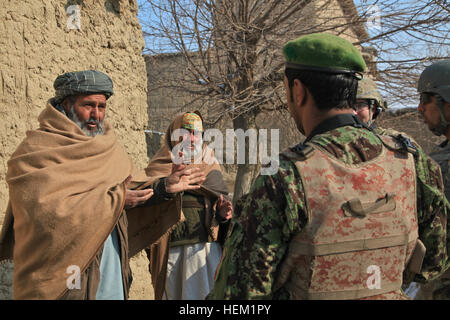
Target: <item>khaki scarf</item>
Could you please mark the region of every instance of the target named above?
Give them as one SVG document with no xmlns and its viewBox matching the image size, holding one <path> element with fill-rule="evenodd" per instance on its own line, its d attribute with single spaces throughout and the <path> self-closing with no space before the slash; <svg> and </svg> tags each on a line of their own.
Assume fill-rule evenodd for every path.
<svg viewBox="0 0 450 320">
<path fill-rule="evenodd" d="M 125 151 L 120 146 L 110 125 L 105 122 L 105 134 L 94 138 L 86 136 L 76 124 L 48 103 L 46 108 L 39 116 L 40 129 L 30 131 L 9 160 L 6 180 L 9 186 L 10 200 L 4 226 L 0 238 L 0 259 L 10 258 L 12 238 L 14 234 L 14 299 L 57 299 L 67 290 L 67 279 L 74 274 L 68 272 L 70 266 L 77 266 L 82 274 L 112 231 L 123 209 L 125 188 L 123 182 L 132 171 L 132 163 Z"/>
</svg>

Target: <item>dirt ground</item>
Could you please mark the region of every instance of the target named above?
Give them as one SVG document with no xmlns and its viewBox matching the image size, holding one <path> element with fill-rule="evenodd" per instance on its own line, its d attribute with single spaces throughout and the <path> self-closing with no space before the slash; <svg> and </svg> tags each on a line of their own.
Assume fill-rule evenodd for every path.
<svg viewBox="0 0 450 320">
<path fill-rule="evenodd" d="M 143 251 L 134 256 L 130 261 L 130 263 L 133 275 L 133 281 L 131 286 L 129 300 L 154 300 L 154 291 L 151 282 L 151 278 L 150 274 L 148 270 L 148 260 L 144 251 Z"/>
</svg>

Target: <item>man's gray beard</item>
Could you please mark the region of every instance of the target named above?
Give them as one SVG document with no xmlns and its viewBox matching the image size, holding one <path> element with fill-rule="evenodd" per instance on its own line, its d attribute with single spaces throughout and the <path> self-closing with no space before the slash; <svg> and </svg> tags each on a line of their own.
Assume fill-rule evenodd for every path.
<svg viewBox="0 0 450 320">
<path fill-rule="evenodd" d="M 196 163 L 196 161 L 200 161 L 201 163 L 202 157 L 203 145 L 203 141 L 198 142 L 194 144 L 194 150 L 190 150 L 191 144 L 189 140 L 187 140 L 184 145 L 182 149 L 183 151 L 183 157 L 185 161 L 190 163 L 192 162 Z"/>
<path fill-rule="evenodd" d="M 81 121 L 76 114 L 74 109 L 74 105 L 72 105 L 70 110 L 70 114 L 68 114 L 63 110 L 67 117 L 76 123 L 82 130 L 87 136 L 95 137 L 95 136 L 104 134 L 104 117 L 103 120 L 99 122 L 98 120 L 93 119 L 89 119 L 83 123 Z M 89 121 L 95 121 L 97 124 L 97 129 L 93 131 L 86 128 L 86 123 Z"/>
</svg>

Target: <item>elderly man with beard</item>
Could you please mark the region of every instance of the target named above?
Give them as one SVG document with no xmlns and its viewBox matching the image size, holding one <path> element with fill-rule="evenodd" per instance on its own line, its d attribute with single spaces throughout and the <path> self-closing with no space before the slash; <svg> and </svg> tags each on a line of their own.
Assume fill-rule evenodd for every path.
<svg viewBox="0 0 450 320">
<path fill-rule="evenodd" d="M 148 202 L 154 212 L 164 206 L 164 213 L 179 217 L 174 226 L 147 250 L 150 271 L 156 300 L 203 300 L 212 289 L 214 281 L 214 275 L 222 254 L 222 245 L 226 235 L 233 210 L 229 195 L 228 187 L 224 180 L 221 167 L 214 155 L 214 150 L 210 149 L 203 140 L 203 119 L 199 111 L 183 112 L 177 115 L 167 129 L 164 143 L 151 160 L 146 170 L 147 175 L 153 177 L 167 177 L 170 173 L 174 162 L 184 162 L 188 168 L 198 168 L 204 173 L 205 179 L 198 190 L 188 190 L 181 195 L 179 200 L 180 206 L 169 210 L 165 208 L 166 203 L 172 201 L 171 196 L 167 193 L 165 201 L 153 204 L 157 197 L 153 197 Z"/>
<path fill-rule="evenodd" d="M 131 246 L 135 250 L 150 245 L 149 238 L 138 238 L 142 243 L 131 245 L 131 239 L 135 239 L 134 234 L 129 233 L 128 213 L 123 211 L 143 204 L 152 196 L 159 181 L 155 180 L 153 184 L 148 184 L 149 177 L 140 182 L 131 175 L 139 177 L 128 155 L 119 144 L 112 128 L 105 120 L 108 99 L 113 93 L 113 84 L 108 75 L 95 70 L 77 71 L 58 76 L 54 83 L 55 97 L 49 100 L 46 107 L 39 116 L 39 128 L 29 131 L 8 162 L 7 182 L 9 187 L 9 203 L 0 238 L 0 260 L 14 258 L 13 299 L 127 299 L 132 278 L 128 260 Z M 173 166 L 170 178 L 166 180 L 167 189 L 174 193 L 187 189 L 200 188 L 194 184 L 203 180 L 202 176 L 179 166 Z M 145 226 L 144 216 L 131 215 L 130 226 L 137 218 L 139 225 Z M 131 183 L 136 187 L 147 181 L 148 189 L 132 190 Z"/>
</svg>

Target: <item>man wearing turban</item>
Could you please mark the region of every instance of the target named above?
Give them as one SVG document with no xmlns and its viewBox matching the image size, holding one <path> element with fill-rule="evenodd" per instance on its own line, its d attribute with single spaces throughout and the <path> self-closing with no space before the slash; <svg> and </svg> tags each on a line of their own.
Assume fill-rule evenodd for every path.
<svg viewBox="0 0 450 320">
<path fill-rule="evenodd" d="M 232 215 L 232 204 L 228 197 L 229 193 L 228 188 L 223 178 L 222 171 L 213 151 L 204 143 L 202 138 L 204 130 L 202 116 L 198 111 L 181 113 L 177 115 L 167 129 L 164 144 L 153 157 L 145 171 L 148 177 L 167 177 L 170 173 L 174 162 L 183 161 L 188 169 L 198 169 L 204 174 L 205 179 L 197 190 L 186 190 L 179 198 L 179 206 L 169 210 L 165 210 L 166 202 L 172 201 L 173 196 L 166 194 L 166 201 L 154 203 L 157 197 L 152 198 L 148 202 L 154 214 L 164 205 L 164 211 L 179 217 L 177 223 L 147 250 L 149 261 L 149 268 L 155 293 L 155 299 L 182 300 L 203 300 L 212 289 L 215 271 L 219 263 L 222 253 L 222 246 Z"/>
<path fill-rule="evenodd" d="M 138 243 L 128 238 L 136 239 L 135 232 L 129 233 L 127 215 L 124 210 L 139 206 L 153 196 L 153 183 L 147 189 L 137 190 L 138 175 L 132 179 L 134 170 L 132 162 L 117 140 L 112 127 L 105 119 L 108 98 L 113 94 L 113 83 L 109 76 L 95 69 L 77 72 L 69 72 L 57 77 L 54 83 L 55 97 L 49 100 L 46 107 L 39 116 L 39 129 L 27 131 L 26 136 L 9 160 L 6 178 L 9 188 L 9 202 L 3 228 L 0 234 L 0 260 L 14 258 L 14 272 L 13 287 L 14 299 L 126 299 L 132 278 L 128 260 L 130 255 L 151 244 L 148 238 L 138 238 Z M 193 175 L 175 166 L 167 185 L 174 192 L 178 192 L 202 179 L 200 175 Z M 131 214 L 130 224 L 139 217 L 141 226 L 148 226 L 142 218 Z"/>
</svg>

